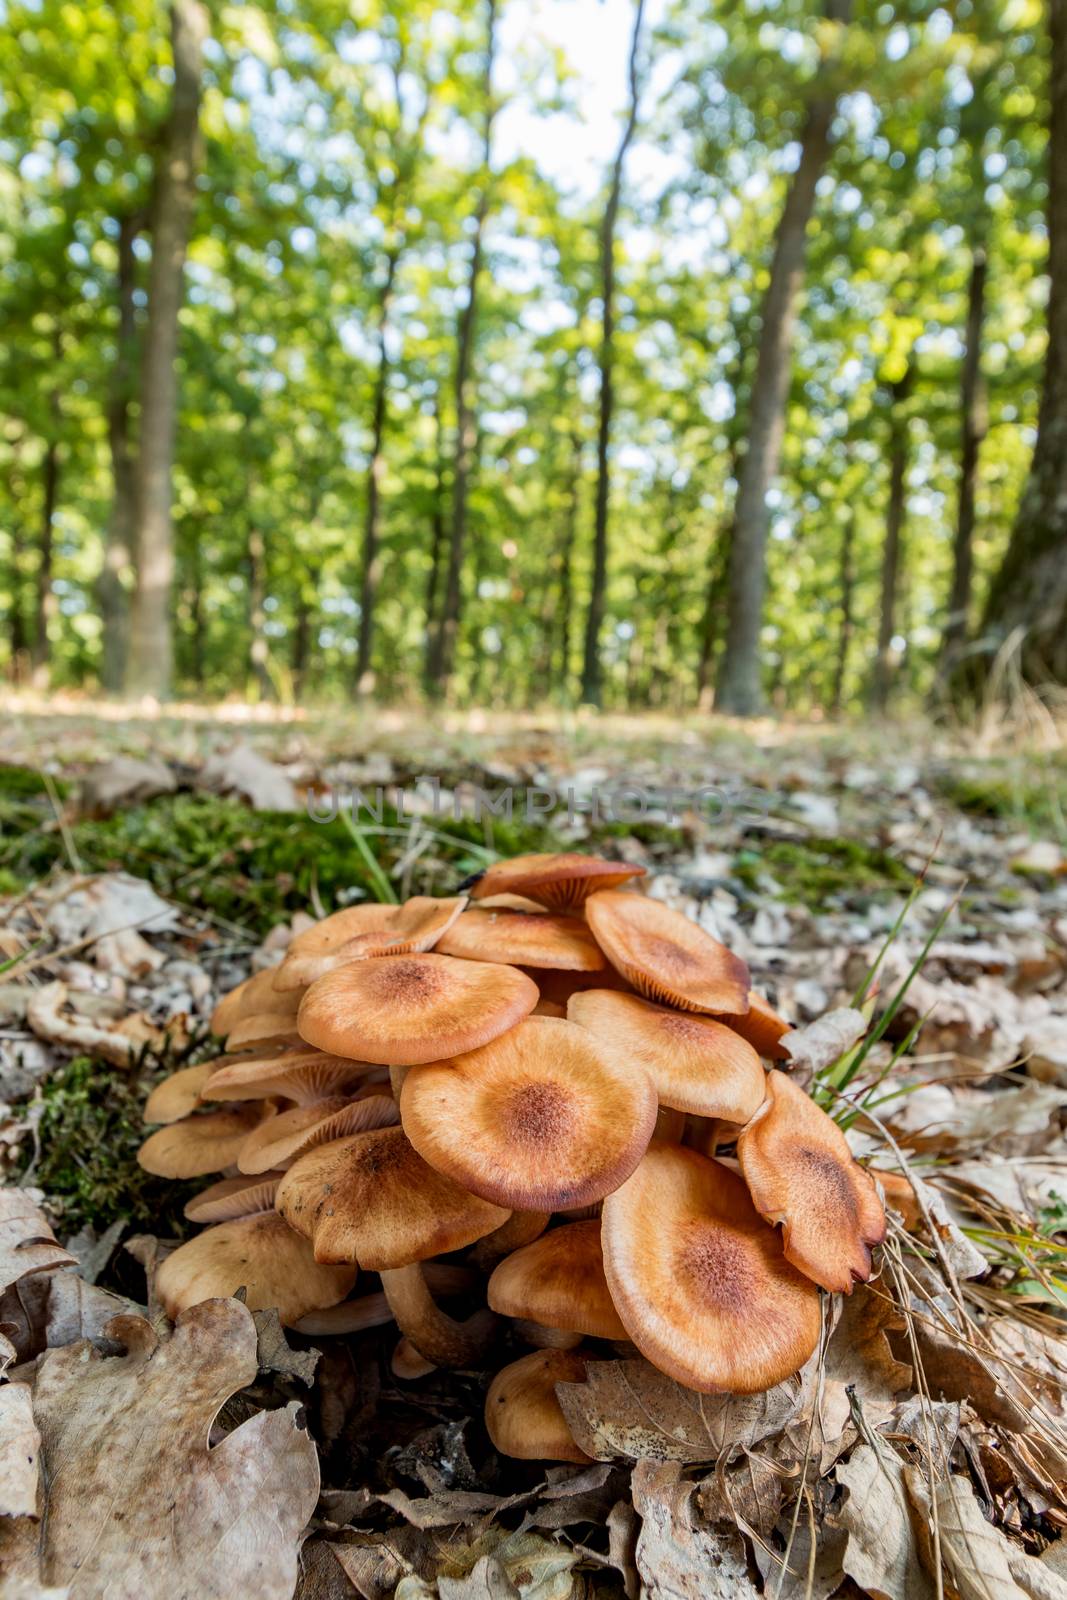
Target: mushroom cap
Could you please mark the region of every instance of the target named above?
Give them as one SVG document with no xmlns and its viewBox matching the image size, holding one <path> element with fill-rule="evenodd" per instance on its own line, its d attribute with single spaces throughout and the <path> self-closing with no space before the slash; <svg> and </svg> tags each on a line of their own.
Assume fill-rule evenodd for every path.
<svg viewBox="0 0 1067 1600">
<path fill-rule="evenodd" d="M 147 1171 L 157 1176 L 173 1179 L 188 1179 L 222 1171 L 233 1164 L 245 1139 L 271 1109 L 260 1102 L 234 1106 L 223 1110 L 196 1114 L 159 1129 L 145 1140 L 138 1152 L 137 1161 Z"/>
<path fill-rule="evenodd" d="M 477 906 L 463 912 L 438 942 L 439 953 L 475 961 L 500 961 L 517 966 L 598 972 L 607 964 L 586 923 L 577 917 L 541 912 L 533 913 Z"/>
<path fill-rule="evenodd" d="M 886 1204 L 901 1216 L 906 1231 L 912 1231 L 917 1228 L 922 1220 L 922 1211 L 912 1182 L 902 1173 L 881 1169 L 869 1168 L 869 1173 L 881 1186 Z"/>
<path fill-rule="evenodd" d="M 661 1105 L 683 1112 L 746 1124 L 762 1104 L 765 1094 L 765 1074 L 757 1052 L 736 1031 L 706 1016 L 662 1007 L 636 996 L 608 990 L 589 990 L 573 995 L 568 1005 L 568 1018 L 591 1031 L 611 1053 L 638 1062 L 651 1077 Z"/>
<path fill-rule="evenodd" d="M 508 893 L 533 900 L 557 911 L 573 910 L 583 905 L 588 895 L 600 889 L 613 889 L 626 882 L 645 875 L 645 868 L 605 860 L 596 856 L 569 852 L 565 853 L 533 853 L 494 863 L 487 870 L 460 886 L 468 890 L 473 901 Z"/>
<path fill-rule="evenodd" d="M 585 1381 L 586 1359 L 572 1350 L 539 1349 L 503 1368 L 492 1380 L 486 1397 L 485 1424 L 493 1445 L 501 1454 L 520 1459 L 555 1460 L 587 1464 L 589 1459 L 574 1441 L 557 1398 L 556 1383 Z"/>
<path fill-rule="evenodd" d="M 465 894 L 450 898 L 415 896 L 400 905 L 369 903 L 347 908 L 327 918 L 295 939 L 280 967 L 275 970 L 274 988 L 281 993 L 297 991 L 340 964 L 386 954 L 397 955 L 430 950 L 468 904 Z"/>
<path fill-rule="evenodd" d="M 621 1341 L 629 1336 L 612 1302 L 604 1272 L 599 1220 L 569 1223 L 555 1228 L 506 1257 L 495 1269 L 488 1283 L 488 1303 L 493 1310 L 508 1317 L 527 1319 L 550 1328 L 567 1330 L 593 1337 Z"/>
<path fill-rule="evenodd" d="M 656 1002 L 692 1011 L 729 1015 L 745 1013 L 748 1006 L 749 978 L 747 965 L 691 920 L 661 902 L 641 896 L 610 891 L 592 894 L 586 904 L 586 917 L 597 940 L 612 964 L 639 993 Z"/>
<path fill-rule="evenodd" d="M 356 1269 L 349 1266 L 323 1266 L 315 1261 L 306 1239 L 291 1229 L 275 1211 L 266 1211 L 208 1228 L 182 1245 L 163 1261 L 156 1274 L 155 1289 L 171 1320 L 193 1305 L 209 1299 L 230 1297 L 243 1286 L 246 1290 L 246 1303 L 250 1310 L 276 1308 L 282 1324 L 290 1326 L 309 1313 L 337 1304 L 346 1297 L 356 1282 Z"/>
<path fill-rule="evenodd" d="M 276 1190 L 281 1174 L 276 1171 L 254 1176 L 242 1175 L 222 1179 L 210 1185 L 186 1203 L 183 1214 L 189 1220 L 199 1224 L 219 1223 L 273 1209 Z"/>
<path fill-rule="evenodd" d="M 792 1025 L 779 1015 L 765 998 L 754 990 L 749 990 L 749 1010 L 742 1015 L 725 1014 L 720 1018 L 751 1045 L 761 1057 L 772 1060 L 786 1060 L 789 1056 L 782 1043 L 785 1035 L 791 1032 Z"/>
<path fill-rule="evenodd" d="M 241 1018 L 235 1023 L 226 1037 L 230 1052 L 252 1048 L 262 1049 L 277 1046 L 287 1048 L 300 1045 L 302 1040 L 297 1028 L 296 1013 L 263 1010 Z"/>
<path fill-rule="evenodd" d="M 414 1147 L 432 1166 L 472 1192 L 509 1209 L 550 1211 L 599 1199 L 623 1182 L 635 1168 L 651 1136 L 658 1108 L 650 1078 L 638 1067 L 609 1053 L 585 1030 L 564 1019 L 530 1017 L 484 1047 L 440 1062 L 411 1069 L 401 1092 L 401 1120 Z"/>
<path fill-rule="evenodd" d="M 337 1097 L 275 1114 L 261 1123 L 247 1136 L 238 1154 L 237 1165 L 242 1173 L 256 1176 L 271 1170 L 284 1170 L 310 1149 L 351 1134 L 395 1124 L 399 1121 L 399 1110 L 390 1093 L 372 1093 L 361 1097 Z"/>
<path fill-rule="evenodd" d="M 857 1163 L 840 1128 L 794 1081 L 775 1069 L 767 1074 L 767 1099 L 738 1138 L 738 1162 L 757 1210 L 772 1224 L 782 1224 L 785 1256 L 805 1275 L 828 1290 L 850 1294 L 854 1281 L 867 1281 L 872 1271 L 871 1248 L 884 1240 L 886 1227 L 885 1211 L 871 1175 Z"/>
<path fill-rule="evenodd" d="M 255 973 L 233 989 L 217 1003 L 211 1017 L 211 1030 L 216 1036 L 225 1038 L 239 1021 L 248 1016 L 267 1009 L 278 1011 L 289 1009 L 289 1003 L 276 993 L 273 986 L 276 968 L 269 968 Z"/>
<path fill-rule="evenodd" d="M 631 1340 L 648 1360 L 678 1382 L 701 1392 L 754 1393 L 771 1387 L 799 1369 L 814 1350 L 820 1335 L 821 1313 L 818 1290 L 785 1259 L 780 1238 L 759 1216 L 742 1181 L 719 1163 L 681 1146 L 653 1144 L 632 1178 L 604 1202 L 602 1224 L 604 1266 L 611 1297 Z"/>
<path fill-rule="evenodd" d="M 144 1121 L 149 1124 L 170 1124 L 188 1115 L 198 1108 L 201 1102 L 201 1091 L 216 1070 L 217 1063 L 212 1060 L 178 1070 L 161 1081 L 150 1093 L 144 1107 Z"/>
<path fill-rule="evenodd" d="M 202 1099 L 224 1101 L 277 1096 L 305 1106 L 335 1096 L 381 1069 L 373 1065 L 305 1048 L 285 1054 L 231 1062 L 215 1071 L 203 1086 Z"/>
<path fill-rule="evenodd" d="M 507 1211 L 465 1192 L 448 1178 L 433 1170 L 415 1151 L 399 1126 L 349 1136 L 318 1148 L 299 1158 L 281 1180 L 275 1204 L 288 1223 L 312 1240 L 316 1261 L 353 1262 L 369 1270 L 389 1270 L 462 1248 L 498 1227 L 507 1219 Z"/>
<path fill-rule="evenodd" d="M 414 1065 L 473 1050 L 509 1029 L 532 1010 L 540 995 L 533 981 L 510 966 L 486 962 L 469 962 L 432 953 L 371 958 L 344 966 L 317 980 L 305 993 L 299 1012 L 299 1030 L 306 1041 L 327 1052 L 398 1066 Z"/>
</svg>

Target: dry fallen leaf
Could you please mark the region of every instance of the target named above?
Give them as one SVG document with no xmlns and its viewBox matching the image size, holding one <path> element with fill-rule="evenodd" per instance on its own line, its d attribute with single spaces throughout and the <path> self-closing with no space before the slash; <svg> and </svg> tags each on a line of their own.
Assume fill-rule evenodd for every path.
<svg viewBox="0 0 1067 1600">
<path fill-rule="evenodd" d="M 75 1258 L 60 1245 L 36 1202 L 40 1197 L 37 1191 L 26 1189 L 0 1188 L 0 1293 L 28 1276 L 75 1264 Z"/>
<path fill-rule="evenodd" d="M 802 1069 L 807 1072 L 816 1073 L 829 1067 L 862 1038 L 868 1025 L 861 1011 L 851 1008 L 840 1008 L 826 1013 L 805 1027 L 787 1032 L 782 1039 L 782 1047 L 788 1052 L 789 1060 L 786 1070 Z"/>
<path fill-rule="evenodd" d="M 644 1600 L 757 1600 L 758 1593 L 749 1580 L 744 1542 L 735 1530 L 723 1530 L 704 1524 L 694 1505 L 695 1485 L 682 1479 L 678 1461 L 637 1461 L 632 1478 L 633 1504 L 642 1522 L 635 1553 Z"/>
<path fill-rule="evenodd" d="M 986 1521 L 968 1480 L 955 1474 L 935 1487 L 933 1508 L 928 1488 L 918 1468 L 908 1468 L 905 1474 L 907 1489 L 921 1517 L 930 1525 L 935 1507 L 942 1561 L 948 1578 L 960 1600 L 1067 1600 L 1067 1582 L 1052 1570 L 1011 1543 L 1000 1530 Z"/>
<path fill-rule="evenodd" d="M 38 1459 L 40 1439 L 33 1417 L 30 1391 L 23 1383 L 8 1383 L 0 1387 L 0 1517 L 36 1517 L 39 1473 Z"/>
<path fill-rule="evenodd" d="M 57 980 L 36 991 L 27 1006 L 26 1018 L 31 1029 L 41 1039 L 77 1052 L 96 1056 L 120 1068 L 130 1068 L 142 1048 L 141 1044 L 124 1034 L 101 1028 L 83 1018 L 62 1013 L 68 997 L 67 985 Z"/>
<path fill-rule="evenodd" d="M 284 772 L 246 743 L 241 742 L 224 752 L 217 752 L 206 761 L 198 777 L 197 787 L 219 794 L 236 793 L 247 799 L 255 810 L 294 811 L 298 809 L 297 791 Z"/>
<path fill-rule="evenodd" d="M 102 1356 L 86 1340 L 42 1355 L 33 1385 L 33 1411 L 40 1432 L 47 1507 L 42 1523 L 39 1576 L 44 1584 L 70 1586 L 71 1600 L 170 1600 L 181 1594 L 203 1600 L 289 1600 L 296 1582 L 299 1540 L 317 1500 L 319 1477 L 315 1446 L 299 1421 L 297 1404 L 253 1416 L 209 1450 L 208 1433 L 223 1403 L 257 1376 L 257 1339 L 253 1317 L 239 1301 L 215 1300 L 196 1306 L 180 1318 L 170 1338 L 162 1342 L 143 1317 L 117 1316 L 105 1331 L 126 1348 L 123 1356 Z"/>
<path fill-rule="evenodd" d="M 904 1483 L 904 1465 L 888 1445 L 860 1443 L 847 1463 L 839 1463 L 836 1470 L 837 1481 L 849 1491 L 834 1520 L 849 1534 L 842 1560 L 843 1570 L 867 1593 L 889 1600 L 933 1600 L 934 1586 L 921 1564 L 909 1512 L 909 1502 Z"/>
<path fill-rule="evenodd" d="M 557 1384 L 557 1393 L 566 1419 L 579 1447 L 596 1460 L 649 1458 L 685 1462 L 710 1462 L 724 1453 L 734 1454 L 779 1433 L 799 1416 L 810 1400 L 813 1370 L 811 1362 L 794 1377 L 763 1393 L 744 1396 L 700 1394 L 677 1383 L 644 1360 L 590 1362 L 583 1384 Z"/>
</svg>

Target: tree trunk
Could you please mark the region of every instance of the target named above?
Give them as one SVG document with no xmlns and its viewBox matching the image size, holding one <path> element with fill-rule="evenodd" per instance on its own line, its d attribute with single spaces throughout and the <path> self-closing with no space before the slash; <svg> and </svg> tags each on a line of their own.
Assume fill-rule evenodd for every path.
<svg viewBox="0 0 1067 1600">
<path fill-rule="evenodd" d="M 471 388 L 471 372 L 478 307 L 478 288 L 482 265 L 485 227 L 490 204 L 492 133 L 495 110 L 492 82 L 496 40 L 496 0 L 487 0 L 487 29 L 483 76 L 485 107 L 483 142 L 482 178 L 474 215 L 475 224 L 468 275 L 467 295 L 457 326 L 457 354 L 455 376 L 456 436 L 452 492 L 452 511 L 443 605 L 431 638 L 427 666 L 428 689 L 436 698 L 445 696 L 453 671 L 462 610 L 462 574 L 467 532 L 468 484 L 476 440 Z"/>
<path fill-rule="evenodd" d="M 207 30 L 206 13 L 198 0 L 171 0 L 174 82 L 170 114 L 162 135 L 150 219 L 152 250 L 142 372 L 140 435 L 136 485 L 136 586 L 133 603 L 126 681 L 128 691 L 165 698 L 171 691 L 173 663 L 171 596 L 174 568 L 172 476 L 178 394 L 177 349 L 185 260 L 196 204 L 196 174 L 200 156 L 199 115 L 203 44 Z"/>
<path fill-rule="evenodd" d="M 384 466 L 383 448 L 387 417 L 389 370 L 387 347 L 389 311 L 399 257 L 399 248 L 393 247 L 386 256 L 386 277 L 380 294 L 378 312 L 378 360 L 374 394 L 371 453 L 367 477 L 358 645 L 356 673 L 358 694 L 367 695 L 373 690 L 372 654 L 375 604 L 380 575 L 379 538 L 380 504 L 380 484 Z"/>
<path fill-rule="evenodd" d="M 988 652 L 998 651 L 1013 634 L 1019 640 L 1021 672 L 1031 684 L 1067 683 L 1067 0 L 1049 0 L 1051 42 L 1048 218 L 1049 258 L 1048 344 L 1036 443 L 1028 480 L 1004 560 L 991 588 L 983 621 L 983 641 Z"/>
<path fill-rule="evenodd" d="M 717 707 L 730 715 L 749 716 L 758 713 L 763 702 L 760 639 L 766 579 L 767 496 L 778 471 L 782 447 L 797 303 L 804 278 L 807 230 L 814 206 L 817 183 L 825 168 L 831 148 L 831 130 L 837 96 L 823 92 L 811 101 L 801 139 L 801 160 L 792 178 L 777 232 L 768 287 L 762 309 L 760 342 L 750 404 L 749 434 L 739 481 L 729 552 L 727 637 L 718 678 Z M 833 21 L 844 23 L 849 19 L 851 0 L 829 0 L 826 13 Z"/>
<path fill-rule="evenodd" d="M 889 455 L 890 484 L 882 567 L 878 643 L 872 683 L 872 702 L 874 709 L 883 714 L 887 707 L 895 671 L 892 650 L 892 640 L 896 632 L 896 612 L 902 557 L 902 545 L 906 500 L 906 477 L 908 462 L 908 423 L 901 409 L 910 388 L 911 371 L 909 366 L 902 378 L 891 384 Z"/>
<path fill-rule="evenodd" d="M 987 430 L 987 410 L 981 368 L 981 351 L 985 304 L 987 265 L 984 248 L 977 246 L 973 250 L 969 284 L 965 350 L 961 376 L 961 463 L 952 584 L 942 646 L 942 668 L 950 673 L 967 638 L 973 576 L 973 543 L 977 478 L 980 447 Z"/>
<path fill-rule="evenodd" d="M 844 685 L 849 663 L 849 655 L 854 630 L 853 603 L 855 577 L 854 564 L 854 551 L 856 524 L 855 510 L 851 505 L 847 511 L 843 530 L 840 557 L 840 593 L 841 615 L 830 707 L 832 716 L 839 717 L 842 709 Z"/>
<path fill-rule="evenodd" d="M 311 623 L 311 609 L 306 590 L 301 586 L 297 591 L 295 603 L 296 614 L 291 653 L 291 666 L 294 695 L 299 702 L 305 689 L 310 649 Z"/>
<path fill-rule="evenodd" d="M 118 693 L 124 684 L 129 606 L 124 576 L 129 566 L 135 527 L 135 468 L 131 444 L 129 407 L 136 356 L 135 258 L 133 245 L 140 227 L 137 218 L 123 215 L 119 220 L 117 287 L 118 315 L 116 350 L 107 409 L 107 420 L 113 484 L 112 504 L 103 566 L 98 583 L 98 596 L 103 632 L 101 682 L 106 693 Z"/>
<path fill-rule="evenodd" d="M 31 660 L 33 682 L 39 686 L 47 685 L 50 663 L 49 624 L 55 609 L 55 598 L 52 587 L 53 574 L 54 522 L 59 482 L 59 442 L 54 436 L 47 444 L 42 466 L 42 511 L 39 535 L 35 590 L 35 624 Z M 58 395 L 53 395 L 52 412 L 58 412 Z"/>
<path fill-rule="evenodd" d="M 194 536 L 191 546 L 191 587 L 189 599 L 189 609 L 191 628 L 191 666 L 193 679 L 198 689 L 202 689 L 205 680 L 206 656 L 206 623 L 203 588 L 203 570 L 200 538 Z"/>
<path fill-rule="evenodd" d="M 439 384 L 435 390 L 434 415 L 435 479 L 432 502 L 430 563 L 424 604 L 427 648 L 424 666 L 424 687 L 429 691 L 432 642 L 438 619 L 440 573 L 445 537 L 445 469 L 443 444 L 442 397 Z"/>
<path fill-rule="evenodd" d="M 265 630 L 266 618 L 265 602 L 267 581 L 265 540 L 261 532 L 253 526 L 249 531 L 247 547 L 249 625 L 250 635 L 249 666 L 256 686 L 257 696 L 261 700 L 270 698 L 273 691 L 269 670 L 269 645 Z"/>
<path fill-rule="evenodd" d="M 559 644 L 557 682 L 564 701 L 569 701 L 572 640 L 573 597 L 573 563 L 577 540 L 581 494 L 582 466 L 582 440 L 576 428 L 571 435 L 571 458 L 570 480 L 561 551 L 559 578 Z"/>
<path fill-rule="evenodd" d="M 629 100 L 628 114 L 612 170 L 611 181 L 601 227 L 600 249 L 602 324 L 599 360 L 600 387 L 597 444 L 597 479 L 595 500 L 593 557 L 590 598 L 586 618 L 581 693 L 583 702 L 599 707 L 603 696 L 601 637 L 605 613 L 608 558 L 610 484 L 610 446 L 614 405 L 615 319 L 615 236 L 626 155 L 636 130 L 639 97 L 638 56 L 645 0 L 636 0 L 628 64 Z"/>
</svg>

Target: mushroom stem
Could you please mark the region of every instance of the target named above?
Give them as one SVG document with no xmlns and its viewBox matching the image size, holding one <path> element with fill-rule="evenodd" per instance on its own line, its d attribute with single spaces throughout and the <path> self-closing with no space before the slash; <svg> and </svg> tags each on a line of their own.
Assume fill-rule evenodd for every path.
<svg viewBox="0 0 1067 1600">
<path fill-rule="evenodd" d="M 393 1095 L 398 1103 L 405 1078 L 410 1070 L 408 1066 L 391 1065 L 388 1070 L 389 1078 Z"/>
<path fill-rule="evenodd" d="M 421 1355 L 438 1366 L 459 1367 L 475 1364 L 486 1353 L 496 1319 L 484 1308 L 464 1323 L 458 1323 L 441 1310 L 431 1295 L 419 1262 L 407 1266 L 380 1271 L 382 1287 L 400 1330 Z"/>
<path fill-rule="evenodd" d="M 386 1324 L 393 1320 L 393 1313 L 384 1293 L 375 1292 L 308 1314 L 294 1325 L 294 1331 L 304 1334 L 322 1336 L 355 1333 Z"/>
<path fill-rule="evenodd" d="M 500 1261 L 515 1250 L 539 1237 L 546 1230 L 550 1217 L 548 1213 L 523 1211 L 514 1211 L 508 1221 L 475 1243 L 470 1252 L 470 1259 L 479 1268 L 488 1272 Z"/>
</svg>

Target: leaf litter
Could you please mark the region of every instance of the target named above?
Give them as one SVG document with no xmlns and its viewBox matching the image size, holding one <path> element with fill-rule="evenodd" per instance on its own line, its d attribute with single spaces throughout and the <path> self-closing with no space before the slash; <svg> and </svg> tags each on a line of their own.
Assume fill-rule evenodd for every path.
<svg viewBox="0 0 1067 1600">
<path fill-rule="evenodd" d="M 877 1278 L 837 1306 L 817 1354 L 795 1380 L 757 1397 L 694 1395 L 626 1351 L 604 1349 L 583 1383 L 560 1386 L 560 1402 L 591 1467 L 501 1462 L 479 1424 L 487 1375 L 434 1373 L 410 1385 L 392 1376 L 388 1330 L 309 1340 L 235 1301 L 210 1302 L 169 1328 L 132 1260 L 124 1221 L 73 1238 L 64 1193 L 0 1190 L 0 1439 L 0 1546 L 5 1596 L 228 1594 L 433 1597 L 744 1596 L 1064 1596 L 1060 1545 L 1067 1522 L 1067 1277 L 1067 884 L 1061 840 L 1021 835 L 1017 822 L 950 806 L 943 763 L 801 745 L 791 751 L 726 750 L 696 776 L 731 795 L 756 782 L 767 805 L 612 838 L 625 857 L 656 869 L 654 891 L 739 951 L 776 1006 L 797 1021 L 786 1066 L 825 1099 L 863 1160 L 914 1182 L 919 1220 L 908 1229 L 898 1214 Z M 215 998 L 243 976 L 279 960 L 294 926 L 282 917 L 264 940 L 161 897 L 129 871 L 87 872 L 70 859 L 3 907 L 0 1149 L 17 1183 L 51 1082 L 74 1053 L 91 1052 L 138 1088 L 195 1055 Z M 366 776 L 387 783 L 433 767 L 429 752 L 314 750 L 291 731 L 271 742 L 257 731 L 206 763 L 187 746 L 136 762 L 97 746 L 98 770 L 83 775 L 82 810 L 107 813 L 202 783 L 290 811 L 302 788 Z M 470 781 L 593 785 L 621 769 L 609 748 L 566 751 L 524 731 L 461 766 L 445 734 L 435 755 L 456 765 L 450 796 Z M 413 818 L 391 861 L 399 892 L 441 889 L 440 823 Z M 684 742 L 671 750 L 628 747 L 626 779 L 686 780 L 693 760 Z M 595 828 L 579 814 L 562 829 L 565 844 L 596 847 Z M 834 835 L 867 841 L 862 870 L 833 843 Z M 168 1243 L 134 1245 L 149 1274 Z M 64 821 L 77 851 L 77 808 Z"/>
</svg>

